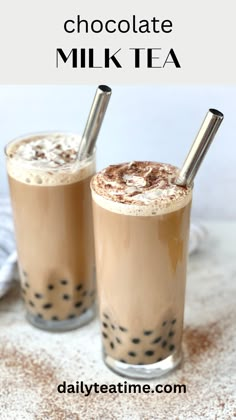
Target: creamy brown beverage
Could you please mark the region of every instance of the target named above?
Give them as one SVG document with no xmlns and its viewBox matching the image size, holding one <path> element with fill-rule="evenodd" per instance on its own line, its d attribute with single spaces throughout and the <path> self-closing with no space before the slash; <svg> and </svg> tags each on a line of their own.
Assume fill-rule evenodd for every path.
<svg viewBox="0 0 236 420">
<path fill-rule="evenodd" d="M 94 315 L 95 285 L 94 243 L 93 238 L 92 209 L 89 184 L 91 177 L 95 171 L 95 156 L 87 159 L 78 164 L 76 159 L 80 140 L 79 136 L 71 134 L 51 133 L 35 135 L 17 140 L 9 144 L 6 149 L 7 159 L 7 166 L 13 211 L 23 298 L 27 309 L 27 317 L 30 322 L 39 327 L 51 330 L 65 330 L 78 327 L 89 321 Z"/>
<path fill-rule="evenodd" d="M 178 170 L 173 165 L 151 162 L 131 162 L 118 165 L 112 165 L 94 176 L 91 183 L 95 234 L 95 247 L 100 315 L 105 363 L 117 372 L 130 377 L 154 377 L 164 373 L 178 364 L 181 358 L 181 343 L 183 324 L 186 272 L 190 214 L 192 192 L 191 188 L 180 187 L 173 184 Z"/>
</svg>

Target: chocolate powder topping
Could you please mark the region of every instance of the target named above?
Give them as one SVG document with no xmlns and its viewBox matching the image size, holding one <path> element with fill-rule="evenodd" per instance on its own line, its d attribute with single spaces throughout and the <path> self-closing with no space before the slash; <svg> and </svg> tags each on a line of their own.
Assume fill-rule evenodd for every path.
<svg viewBox="0 0 236 420">
<path fill-rule="evenodd" d="M 188 195 L 190 188 L 181 187 L 174 184 L 177 174 L 178 168 L 169 164 L 157 163 L 149 161 L 132 161 L 134 162 L 120 164 L 116 165 L 112 165 L 100 172 L 93 178 L 92 185 L 93 190 L 99 195 L 106 199 L 121 203 L 128 204 L 144 205 L 151 203 L 157 203 L 163 201 L 172 201 Z"/>
<path fill-rule="evenodd" d="M 71 134 L 49 133 L 47 134 L 35 135 L 15 143 L 9 146 L 8 157 L 11 158 L 19 158 L 27 162 L 31 162 L 32 165 L 37 166 L 38 164 L 51 167 L 59 167 L 76 161 L 80 140 L 80 136 Z"/>
</svg>

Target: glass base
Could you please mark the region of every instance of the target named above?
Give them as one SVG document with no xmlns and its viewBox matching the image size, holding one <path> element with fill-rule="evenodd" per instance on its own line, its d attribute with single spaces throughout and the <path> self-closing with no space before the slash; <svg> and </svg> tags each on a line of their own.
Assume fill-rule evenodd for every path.
<svg viewBox="0 0 236 420">
<path fill-rule="evenodd" d="M 35 327 L 39 328 L 40 329 L 52 332 L 64 332 L 76 329 L 81 327 L 85 325 L 91 321 L 95 316 L 96 312 L 95 307 L 95 305 L 91 306 L 86 312 L 77 317 L 61 321 L 45 320 L 34 315 L 28 312 L 26 314 L 26 318 L 29 322 L 31 324 Z"/>
<path fill-rule="evenodd" d="M 106 365 L 114 372 L 124 377 L 136 379 L 152 379 L 160 377 L 171 371 L 178 366 L 182 359 L 182 349 L 181 351 L 176 352 L 169 356 L 165 359 L 159 362 L 151 364 L 141 365 L 133 365 L 121 362 L 116 360 L 109 356 L 104 353 L 103 355 L 103 359 Z"/>
</svg>

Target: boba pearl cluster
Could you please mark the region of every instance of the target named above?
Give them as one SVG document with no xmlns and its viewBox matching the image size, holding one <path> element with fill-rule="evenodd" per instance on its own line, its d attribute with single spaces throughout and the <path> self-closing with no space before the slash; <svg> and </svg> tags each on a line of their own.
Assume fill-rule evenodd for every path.
<svg viewBox="0 0 236 420">
<path fill-rule="evenodd" d="M 103 341 L 105 352 L 111 357 L 123 363 L 136 364 L 134 365 L 150 364 L 160 362 L 170 355 L 174 353 L 177 348 L 176 337 L 177 336 L 176 331 L 178 324 L 177 318 L 164 319 L 155 329 L 140 329 L 139 334 L 133 334 L 132 331 L 123 325 L 118 325 L 113 321 L 108 313 L 104 312 L 103 311 L 101 324 Z"/>
<path fill-rule="evenodd" d="M 30 281 L 28 274 L 24 270 L 22 274 L 23 279 L 21 287 L 22 292 L 22 296 L 30 313 L 42 320 L 61 321 L 78 317 L 86 312 L 95 302 L 96 291 L 94 286 L 88 290 L 85 286 L 85 283 L 80 282 L 72 287 L 69 280 L 61 278 L 56 281 L 49 282 L 46 286 L 45 292 L 42 293 L 37 290 L 33 290 Z M 63 312 L 67 312 L 66 316 L 62 317 L 60 313 L 60 308 L 63 307 Z"/>
</svg>

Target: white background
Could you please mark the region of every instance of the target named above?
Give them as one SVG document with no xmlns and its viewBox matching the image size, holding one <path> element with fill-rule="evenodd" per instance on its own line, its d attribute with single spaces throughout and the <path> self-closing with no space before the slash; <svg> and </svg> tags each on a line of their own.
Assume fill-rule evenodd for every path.
<svg viewBox="0 0 236 420">
<path fill-rule="evenodd" d="M 193 215 L 199 219 L 214 218 L 224 218 L 233 219 L 236 215 L 236 174 L 235 170 L 236 158 L 236 141 L 235 137 L 236 129 L 236 86 L 227 87 L 215 86 L 168 86 L 164 87 L 156 86 L 119 86 L 115 85 L 105 119 L 98 139 L 97 169 L 101 169 L 109 164 L 132 160 L 143 160 L 147 159 L 172 163 L 180 167 L 186 155 L 209 107 L 216 107 L 225 114 L 225 118 L 196 178 L 193 208 Z M 96 88 L 95 84 L 88 86 L 0 86 L 0 174 L 1 178 L 0 189 L 0 195 L 4 197 L 8 193 L 3 147 L 9 140 L 26 133 L 49 130 L 62 130 L 82 132 L 93 98 Z"/>
</svg>

